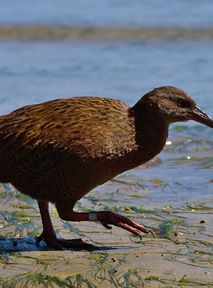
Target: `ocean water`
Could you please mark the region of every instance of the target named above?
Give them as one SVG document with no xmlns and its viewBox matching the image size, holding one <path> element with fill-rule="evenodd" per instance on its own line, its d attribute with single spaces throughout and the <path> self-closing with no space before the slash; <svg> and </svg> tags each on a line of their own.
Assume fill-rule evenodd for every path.
<svg viewBox="0 0 213 288">
<path fill-rule="evenodd" d="M 59 1 L 55 0 L 39 0 L 35 1 L 31 0 L 16 0 L 10 1 L 4 0 L 0 0 L 0 24 L 24 24 L 29 23 L 63 25 L 69 25 L 110 26 L 142 26 L 183 27 L 207 27 L 213 25 L 213 2 L 210 0 L 205 0 L 201 1 L 195 0 L 137 0 L 132 1 L 122 0 L 89 0 L 80 0 L 76 1 L 64 0 Z"/>
<path fill-rule="evenodd" d="M 213 42 L 204 43 L 114 43 L 62 42 L 0 42 L 0 114 L 6 113 L 20 106 L 56 98 L 63 98 L 81 95 L 92 95 L 110 97 L 120 99 L 132 105 L 147 91 L 156 87 L 164 85 L 174 85 L 187 91 L 208 113 L 213 114 L 213 76 L 212 72 L 213 62 Z"/>
<path fill-rule="evenodd" d="M 0 114 L 5 114 L 21 106 L 57 98 L 63 98 L 84 95 L 92 95 L 116 98 L 132 105 L 145 93 L 155 87 L 166 85 L 173 85 L 181 88 L 188 92 L 207 113 L 213 116 L 213 41 L 191 42 L 186 40 L 175 42 L 170 41 L 162 42 L 141 41 L 128 43 L 127 41 L 105 42 L 92 42 L 88 41 L 0 41 Z M 205 203 L 212 201 L 213 167 L 213 136 L 212 129 L 193 122 L 174 124 L 170 129 L 169 142 L 154 164 L 145 168 L 139 167 L 121 175 L 113 182 L 97 188 L 92 194 L 100 200 L 103 205 L 124 205 L 162 207 L 166 205 L 181 206 L 190 203 Z M 167 27 L 211 27 L 213 23 L 213 5 L 212 1 L 176 1 L 134 1 L 134 3 L 127 1 L 64 1 L 0 1 L 0 25 L 11 24 L 36 24 L 84 26 Z"/>
</svg>

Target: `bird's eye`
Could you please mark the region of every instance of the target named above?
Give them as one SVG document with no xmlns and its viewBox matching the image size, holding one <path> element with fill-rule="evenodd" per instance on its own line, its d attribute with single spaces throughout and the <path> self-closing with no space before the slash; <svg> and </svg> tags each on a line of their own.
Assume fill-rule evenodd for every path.
<svg viewBox="0 0 213 288">
<path fill-rule="evenodd" d="M 183 99 L 179 98 L 177 101 L 177 103 L 178 107 L 185 108 L 190 108 L 191 107 L 191 103 Z"/>
</svg>

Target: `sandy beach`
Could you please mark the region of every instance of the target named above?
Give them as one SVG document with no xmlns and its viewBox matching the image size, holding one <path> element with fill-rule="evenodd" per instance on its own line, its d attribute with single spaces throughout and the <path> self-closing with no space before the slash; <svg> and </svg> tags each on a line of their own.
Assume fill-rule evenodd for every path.
<svg viewBox="0 0 213 288">
<path fill-rule="evenodd" d="M 137 217 L 137 221 L 151 227 L 156 232 L 156 236 L 150 235 L 144 235 L 142 240 L 133 237 L 124 231 L 118 228 L 107 230 L 98 223 L 79 223 L 75 224 L 60 220 L 53 205 L 50 209 L 57 232 L 61 237 L 72 238 L 82 238 L 94 245 L 94 249 L 87 251 L 70 250 L 66 251 L 50 251 L 43 242 L 38 248 L 35 244 L 35 237 L 41 230 L 41 221 L 36 203 L 9 187 L 1 186 L 1 198 L 0 217 L 1 237 L 0 242 L 1 260 L 0 279 L 1 287 L 148 287 L 212 287 L 213 283 L 213 237 L 213 228 L 211 224 L 213 219 L 213 203 L 201 203 L 196 206 L 183 209 L 172 209 L 168 207 L 161 209 L 141 209 L 141 217 Z M 136 214 L 131 207 L 127 207 L 123 213 L 133 219 Z"/>
</svg>

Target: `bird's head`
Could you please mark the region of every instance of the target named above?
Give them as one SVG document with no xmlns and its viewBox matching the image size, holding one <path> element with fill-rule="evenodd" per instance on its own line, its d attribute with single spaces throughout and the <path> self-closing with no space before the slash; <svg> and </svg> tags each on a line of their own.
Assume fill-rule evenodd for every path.
<svg viewBox="0 0 213 288">
<path fill-rule="evenodd" d="M 213 119 L 204 112 L 196 105 L 195 101 L 182 90 L 175 87 L 169 86 L 162 86 L 151 91 L 146 94 L 136 103 L 135 108 L 140 107 L 145 107 L 146 111 L 148 109 L 154 113 L 157 113 L 159 117 L 162 121 L 166 121 L 169 124 L 175 122 L 193 120 L 201 123 L 205 125 L 213 128 Z"/>
</svg>

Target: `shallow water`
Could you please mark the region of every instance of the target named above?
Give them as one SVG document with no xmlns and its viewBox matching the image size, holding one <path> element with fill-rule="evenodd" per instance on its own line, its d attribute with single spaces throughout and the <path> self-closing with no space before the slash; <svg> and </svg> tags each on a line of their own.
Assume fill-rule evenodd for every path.
<svg viewBox="0 0 213 288">
<path fill-rule="evenodd" d="M 22 105 L 43 101 L 55 98 L 70 97 L 78 95 L 99 95 L 121 99 L 131 105 L 135 103 L 145 92 L 157 86 L 164 85 L 174 85 L 185 89 L 208 113 L 213 114 L 212 80 L 213 54 L 212 55 L 213 42 L 195 43 L 186 42 L 180 43 L 128 43 L 124 42 L 114 43 L 62 42 L 0 42 L 0 75 L 1 79 L 0 86 L 0 113 L 6 113 Z"/>
<path fill-rule="evenodd" d="M 152 1 L 146 0 L 135 0 L 132 2 L 120 0 L 115 1 L 111 0 L 89 0 L 91 1 L 83 0 L 74 1 L 64 0 L 59 1 L 55 0 L 48 0 L 44 1 L 40 0 L 35 1 L 31 0 L 16 0 L 10 1 L 0 0 L 0 23 L 7 24 L 22 24 L 29 23 L 69 25 L 110 26 L 156 26 L 167 27 L 171 26 L 198 27 L 207 27 L 213 25 L 213 4 L 211 0 L 205 0 L 201 1 L 195 0 L 156 0 Z"/>
</svg>

